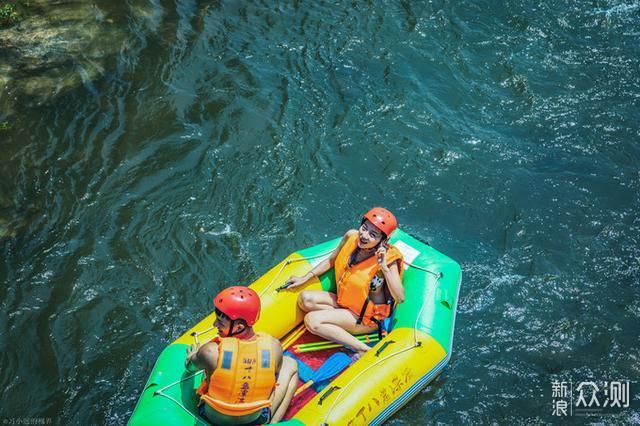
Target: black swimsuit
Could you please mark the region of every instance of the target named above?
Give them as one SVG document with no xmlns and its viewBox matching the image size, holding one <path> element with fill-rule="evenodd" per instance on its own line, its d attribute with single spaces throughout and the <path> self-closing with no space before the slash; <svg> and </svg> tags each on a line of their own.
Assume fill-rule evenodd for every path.
<svg viewBox="0 0 640 426">
<path fill-rule="evenodd" d="M 379 270 L 372 279 L 370 283 L 370 291 L 375 291 L 384 285 L 385 281 L 384 276 Z M 348 267 L 351 267 L 354 263 L 356 259 L 360 249 L 356 248 L 350 256 L 349 260 Z M 368 259 L 368 258 L 361 260 L 363 261 Z"/>
</svg>

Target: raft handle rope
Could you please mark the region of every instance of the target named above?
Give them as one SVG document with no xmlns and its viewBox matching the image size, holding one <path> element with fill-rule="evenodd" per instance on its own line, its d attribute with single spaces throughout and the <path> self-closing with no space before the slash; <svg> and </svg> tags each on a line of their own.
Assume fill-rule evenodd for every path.
<svg viewBox="0 0 640 426">
<path fill-rule="evenodd" d="M 194 337 L 196 343 L 199 343 L 198 339 L 198 336 L 209 332 L 214 329 L 217 328 L 212 326 L 208 328 L 199 332 L 197 332 L 195 331 L 190 334 Z"/>
<path fill-rule="evenodd" d="M 327 424 L 327 421 L 331 413 L 340 399 L 343 392 L 365 373 L 372 368 L 385 361 L 393 357 L 422 346 L 422 342 L 418 340 L 417 333 L 417 328 L 419 320 L 425 307 L 425 303 L 423 302 L 417 316 L 414 325 L 414 330 L 413 334 L 414 340 L 413 344 L 390 354 L 384 357 L 379 359 L 365 368 L 347 382 L 340 390 L 337 396 L 327 411 L 324 418 L 323 424 Z M 442 272 L 434 272 L 410 263 L 405 262 L 410 266 L 429 273 L 436 277 L 434 285 L 437 285 L 439 280 L 443 277 Z"/>
<path fill-rule="evenodd" d="M 338 386 L 331 386 L 320 398 L 318 402 L 318 405 L 322 405 L 323 402 L 325 398 L 326 398 L 332 393 L 336 390 L 338 390 L 341 388 Z"/>
<path fill-rule="evenodd" d="M 437 280 L 441 278 L 442 278 L 443 274 L 442 272 L 435 272 L 428 269 L 424 267 L 416 265 L 410 262 L 406 261 L 402 262 L 406 264 L 409 266 L 414 268 L 428 273 L 436 277 Z"/>
<path fill-rule="evenodd" d="M 199 375 L 204 373 L 204 369 L 179 380 L 171 383 L 154 392 L 152 396 L 161 396 L 166 398 L 178 405 L 181 408 L 194 418 L 197 422 L 206 426 L 209 425 L 205 421 L 194 414 L 179 401 L 173 397 L 162 392 L 171 387 L 193 378 Z"/>
<path fill-rule="evenodd" d="M 258 294 L 261 298 L 267 291 L 271 289 L 271 288 L 282 272 L 286 267 L 293 263 L 305 260 L 316 259 L 314 258 L 324 257 L 331 254 L 335 250 L 331 250 L 326 252 L 311 256 L 292 259 L 288 258 L 287 260 L 283 262 L 278 271 L 274 276 L 270 283 Z M 283 290 L 289 286 L 285 284 L 276 289 L 276 292 Z"/>
</svg>

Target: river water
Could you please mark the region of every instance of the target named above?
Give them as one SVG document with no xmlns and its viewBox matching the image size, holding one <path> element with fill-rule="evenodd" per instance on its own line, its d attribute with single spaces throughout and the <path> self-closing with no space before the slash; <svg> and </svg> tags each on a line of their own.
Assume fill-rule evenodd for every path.
<svg viewBox="0 0 640 426">
<path fill-rule="evenodd" d="M 100 73 L 88 77 L 84 67 L 70 66 L 68 72 L 78 74 L 78 85 L 36 103 L 27 95 L 8 98 L 11 86 L 4 88 L 3 106 L 11 101 L 14 112 L 0 111 L 6 124 L 0 133 L 0 359 L 1 419 L 44 418 L 55 424 L 122 424 L 127 421 L 155 360 L 165 346 L 211 310 L 211 296 L 228 285 L 250 283 L 292 251 L 333 238 L 358 223 L 359 215 L 373 205 L 385 205 L 397 214 L 402 227 L 460 262 L 463 270 L 453 355 L 447 370 L 390 420 L 388 424 L 552 423 L 552 381 L 631 380 L 631 406 L 588 419 L 572 416 L 571 422 L 640 423 L 640 195 L 640 3 L 636 1 L 507 1 L 251 2 L 176 0 L 113 2 L 101 0 L 94 3 L 97 23 L 117 29 L 122 37 L 101 40 Z"/>
</svg>

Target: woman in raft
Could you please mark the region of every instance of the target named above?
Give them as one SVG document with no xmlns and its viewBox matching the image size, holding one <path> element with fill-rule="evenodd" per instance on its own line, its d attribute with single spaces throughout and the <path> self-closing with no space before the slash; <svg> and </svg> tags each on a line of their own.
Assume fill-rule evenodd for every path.
<svg viewBox="0 0 640 426">
<path fill-rule="evenodd" d="M 334 267 L 337 286 L 337 295 L 328 291 L 306 290 L 301 292 L 298 299 L 298 305 L 306 313 L 304 320 L 306 327 L 311 333 L 346 346 L 357 352 L 358 358 L 371 348 L 352 335 L 381 331 L 381 322 L 391 315 L 394 304 L 403 302 L 405 297 L 401 279 L 403 267 L 403 258 L 399 250 L 388 243 L 390 235 L 397 227 L 397 221 L 393 214 L 380 206 L 372 209 L 364 215 L 359 229 L 347 231 L 336 249 L 329 258 L 321 262 L 303 277 L 292 276 L 285 284 L 286 289 L 303 285 L 313 277 L 317 277 Z"/>
</svg>

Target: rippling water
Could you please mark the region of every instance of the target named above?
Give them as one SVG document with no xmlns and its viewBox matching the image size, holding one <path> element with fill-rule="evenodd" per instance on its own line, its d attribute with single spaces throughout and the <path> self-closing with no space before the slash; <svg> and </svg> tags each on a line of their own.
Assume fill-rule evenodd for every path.
<svg viewBox="0 0 640 426">
<path fill-rule="evenodd" d="M 369 206 L 383 204 L 396 212 L 403 228 L 461 262 L 464 273 L 453 357 L 446 371 L 388 423 L 538 423 L 551 421 L 551 380 L 563 377 L 574 380 L 639 380 L 640 270 L 640 143 L 640 4 L 636 1 L 464 2 L 262 2 L 132 1 L 123 6 L 100 0 L 101 18 L 129 34 L 106 60 L 104 76 L 36 107 L 18 98 L 10 129 L 0 132 L 0 221 L 6 237 L 0 241 L 0 358 L 1 418 L 46 417 L 57 423 L 125 423 L 154 362 L 163 347 L 211 310 L 211 296 L 226 285 L 249 283 L 290 252 L 343 233 Z M 593 421 L 640 423 L 637 381 L 631 407 Z"/>
</svg>

